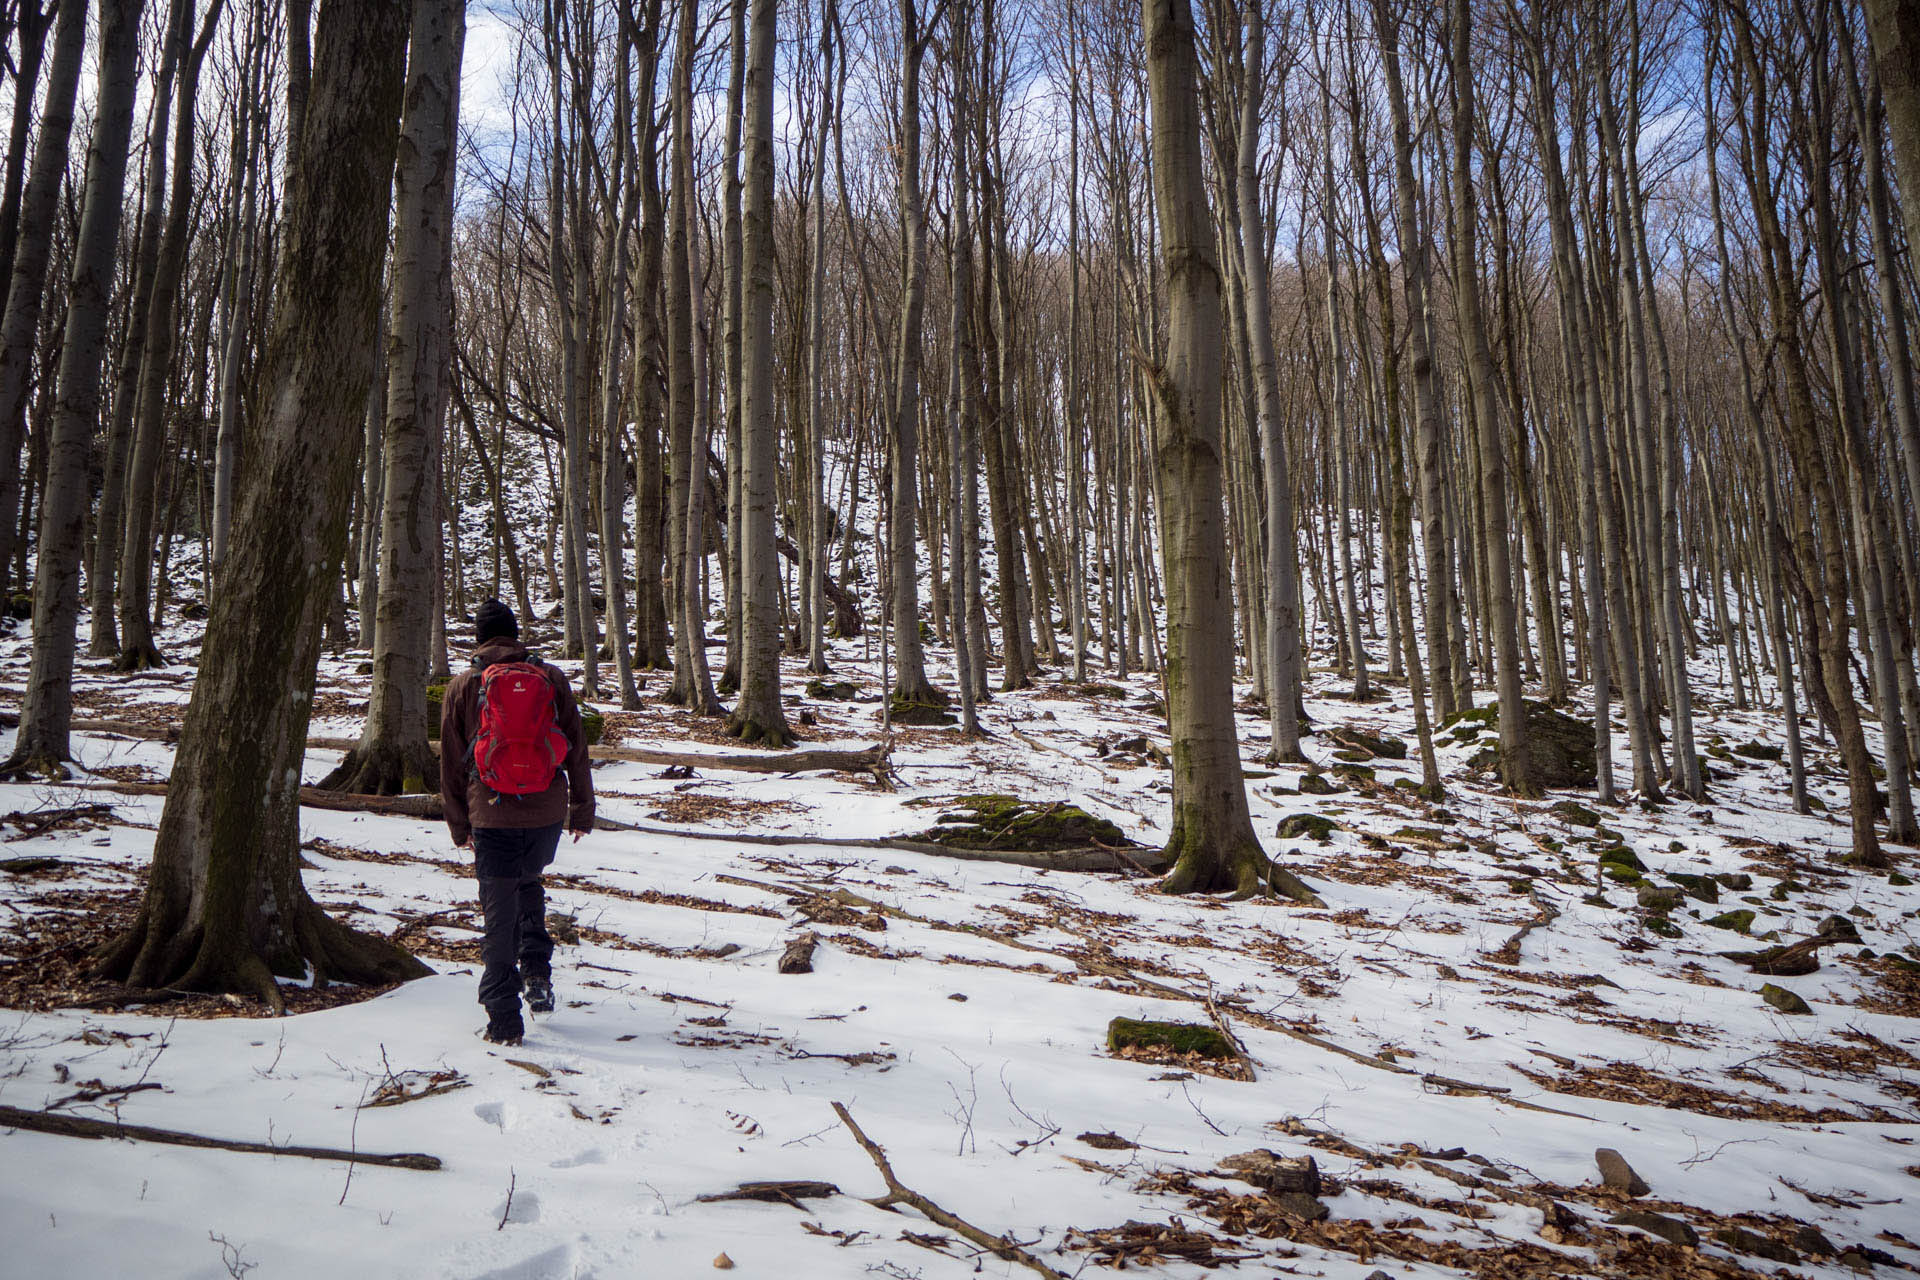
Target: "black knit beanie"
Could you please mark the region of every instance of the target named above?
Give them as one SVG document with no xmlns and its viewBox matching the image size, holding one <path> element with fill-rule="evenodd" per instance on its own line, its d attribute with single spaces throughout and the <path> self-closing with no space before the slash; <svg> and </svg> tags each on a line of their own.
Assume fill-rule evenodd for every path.
<svg viewBox="0 0 1920 1280">
<path fill-rule="evenodd" d="M 520 633 L 516 616 L 508 605 L 496 599 L 488 599 L 480 605 L 476 613 L 476 643 L 483 643 L 492 638 L 499 637 L 518 638 Z"/>
</svg>

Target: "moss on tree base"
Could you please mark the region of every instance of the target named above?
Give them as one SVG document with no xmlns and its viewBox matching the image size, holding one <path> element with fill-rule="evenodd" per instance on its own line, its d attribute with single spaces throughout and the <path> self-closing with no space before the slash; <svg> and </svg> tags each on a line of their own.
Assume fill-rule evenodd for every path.
<svg viewBox="0 0 1920 1280">
<path fill-rule="evenodd" d="M 393 795 L 420 794 L 438 789 L 438 759 L 425 740 L 412 744 L 363 740 L 318 784 L 320 789 L 367 795 Z"/>
</svg>

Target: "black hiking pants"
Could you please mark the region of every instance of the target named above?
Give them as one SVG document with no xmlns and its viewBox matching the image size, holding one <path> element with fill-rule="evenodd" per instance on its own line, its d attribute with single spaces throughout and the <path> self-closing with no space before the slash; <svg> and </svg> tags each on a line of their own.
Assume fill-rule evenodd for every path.
<svg viewBox="0 0 1920 1280">
<path fill-rule="evenodd" d="M 557 824 L 534 828 L 475 827 L 471 836 L 484 925 L 481 953 L 484 967 L 477 997 L 491 1017 L 519 1018 L 521 975 L 550 977 L 553 943 L 546 926 L 543 871 L 554 859 L 564 824 Z"/>
</svg>

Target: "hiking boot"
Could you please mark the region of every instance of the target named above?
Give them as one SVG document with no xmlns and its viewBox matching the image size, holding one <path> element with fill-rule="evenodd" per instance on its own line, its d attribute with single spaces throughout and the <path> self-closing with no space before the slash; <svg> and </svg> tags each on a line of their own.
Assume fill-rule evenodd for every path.
<svg viewBox="0 0 1920 1280">
<path fill-rule="evenodd" d="M 530 975 L 524 979 L 524 992 L 528 1008 L 533 1013 L 544 1014 L 553 1012 L 556 1003 L 550 977 L 543 975 Z"/>
<path fill-rule="evenodd" d="M 488 1024 L 480 1034 L 484 1041 L 505 1046 L 516 1046 L 522 1043 L 525 1027 L 517 1013 L 508 1017 L 490 1016 Z"/>
</svg>

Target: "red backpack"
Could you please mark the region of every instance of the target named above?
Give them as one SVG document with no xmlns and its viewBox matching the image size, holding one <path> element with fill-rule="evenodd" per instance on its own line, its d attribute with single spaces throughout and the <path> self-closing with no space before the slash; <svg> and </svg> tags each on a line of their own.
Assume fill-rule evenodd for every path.
<svg viewBox="0 0 1920 1280">
<path fill-rule="evenodd" d="M 490 790 L 511 796 L 546 792 L 569 749 L 568 739 L 557 729 L 554 688 L 544 671 L 532 662 L 503 662 L 487 666 L 481 677 L 478 698 L 480 723 L 471 747 L 475 773 Z"/>
</svg>

